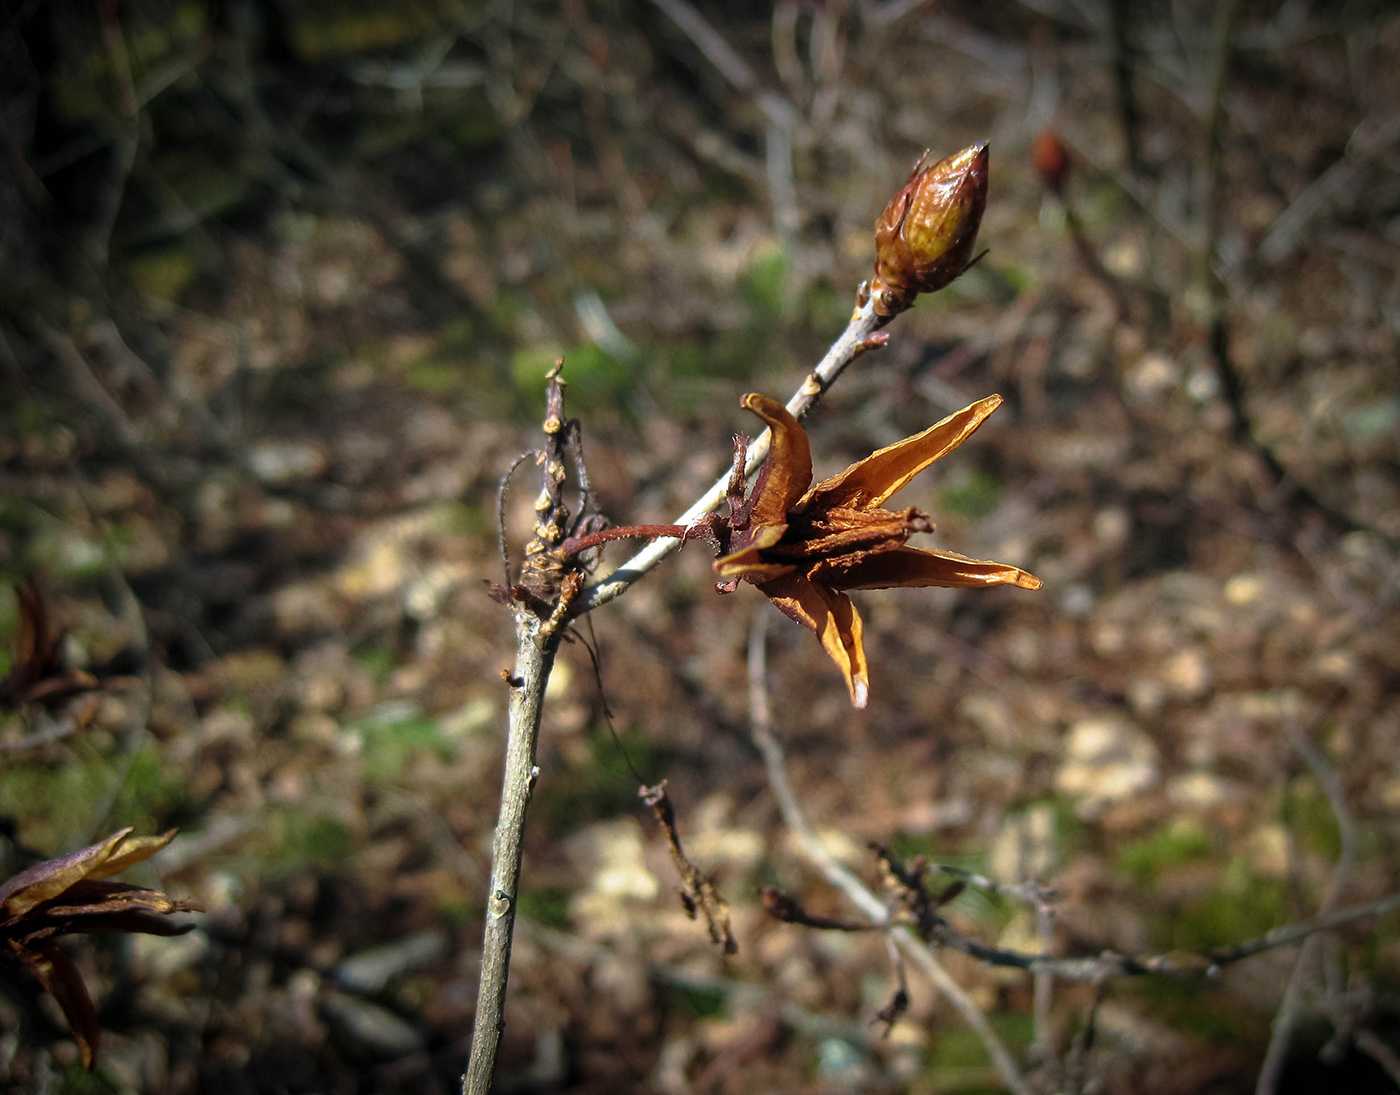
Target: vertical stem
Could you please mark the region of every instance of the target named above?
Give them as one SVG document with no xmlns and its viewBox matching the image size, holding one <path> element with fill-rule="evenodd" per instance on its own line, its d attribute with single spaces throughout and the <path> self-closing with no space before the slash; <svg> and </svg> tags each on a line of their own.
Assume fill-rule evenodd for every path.
<svg viewBox="0 0 1400 1095">
<path fill-rule="evenodd" d="M 512 675 L 508 733 L 500 811 L 493 841 L 492 866 L 484 936 L 478 999 L 469 1063 L 462 1084 L 462 1095 L 486 1095 L 491 1084 L 504 1023 L 504 1008 L 515 917 L 525 815 L 538 771 L 534 763 L 545 689 L 559 644 L 558 620 L 543 621 L 522 608 L 516 615 L 518 647 L 516 664 Z"/>
<path fill-rule="evenodd" d="M 1116 97 L 1120 121 L 1123 130 L 1129 170 L 1140 175 L 1143 169 L 1139 138 L 1140 114 L 1133 85 L 1134 67 L 1134 47 L 1131 41 L 1129 23 L 1132 13 L 1131 0 L 1111 0 L 1108 6 Z"/>
</svg>

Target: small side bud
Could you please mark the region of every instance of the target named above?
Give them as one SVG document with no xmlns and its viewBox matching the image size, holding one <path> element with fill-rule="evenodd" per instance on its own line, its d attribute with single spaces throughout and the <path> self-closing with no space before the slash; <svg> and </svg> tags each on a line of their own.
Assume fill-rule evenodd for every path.
<svg viewBox="0 0 1400 1095">
<path fill-rule="evenodd" d="M 1061 193 L 1069 170 L 1069 158 L 1068 151 L 1058 134 L 1053 128 L 1046 128 L 1035 140 L 1032 151 L 1033 162 L 1037 172 L 1047 188 L 1057 195 Z"/>
<path fill-rule="evenodd" d="M 984 141 L 927 167 L 926 152 L 899 193 L 890 201 L 876 222 L 876 275 L 871 288 L 876 313 L 891 317 L 911 306 L 915 295 L 939 290 L 961 275 L 972 262 L 976 238 L 986 204 L 989 154 Z"/>
</svg>

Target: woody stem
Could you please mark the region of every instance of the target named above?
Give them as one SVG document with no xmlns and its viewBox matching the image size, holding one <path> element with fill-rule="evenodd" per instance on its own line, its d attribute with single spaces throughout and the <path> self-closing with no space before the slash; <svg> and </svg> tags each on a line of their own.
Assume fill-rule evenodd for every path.
<svg viewBox="0 0 1400 1095">
<path fill-rule="evenodd" d="M 491 879 L 487 904 L 477 1007 L 468 1067 L 462 1079 L 461 1095 L 487 1095 L 495 1070 L 496 1058 L 505 1024 L 504 1009 L 518 896 L 525 816 L 538 773 L 535 759 L 545 692 L 561 637 L 558 619 L 543 621 L 523 609 L 516 613 L 518 648 L 515 667 L 507 679 L 510 686 L 509 721 L 500 811 L 493 841 Z"/>
<path fill-rule="evenodd" d="M 567 557 L 600 545 L 606 542 L 623 539 L 667 537 L 685 539 L 689 530 L 686 526 L 677 524 L 622 526 L 604 530 L 581 537 L 572 537 L 564 541 L 558 550 Z"/>
</svg>

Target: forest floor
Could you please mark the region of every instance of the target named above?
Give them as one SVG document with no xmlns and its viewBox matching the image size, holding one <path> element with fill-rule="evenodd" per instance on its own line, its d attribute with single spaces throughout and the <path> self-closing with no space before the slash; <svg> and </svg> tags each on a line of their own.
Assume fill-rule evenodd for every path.
<svg viewBox="0 0 1400 1095">
<path fill-rule="evenodd" d="M 819 478 L 996 391 L 1007 399 L 978 434 L 899 495 L 938 520 L 931 544 L 1029 569 L 1044 588 L 860 592 L 872 699 L 858 712 L 822 647 L 751 588 L 716 597 L 707 549 L 696 543 L 579 625 L 550 682 L 529 825 L 498 1090 L 578 1093 L 973 1092 L 1004 1090 L 982 1041 L 914 967 L 904 1014 L 877 1022 L 898 984 L 884 936 L 777 923 L 760 898 L 772 886 L 819 915 L 859 918 L 784 826 L 751 732 L 750 641 L 767 614 L 765 686 L 797 799 L 830 855 L 884 895 L 872 845 L 1056 892 L 1045 911 L 973 885 L 941 910 L 956 932 L 1020 952 L 1190 956 L 1400 889 L 1400 126 L 1400 21 L 1386 6 L 1030 3 L 779 3 L 770 19 L 732 2 L 423 3 L 121 7 L 94 23 L 42 4 L 12 25 L 10 178 L 1 185 L 0 574 L 41 588 L 68 663 L 94 674 L 99 690 L 0 721 L 0 877 L 128 826 L 182 834 L 133 878 L 204 904 L 190 935 L 69 940 L 105 1032 L 96 1072 L 85 1077 L 57 1010 L 25 973 L 0 983 L 0 1079 L 14 1092 L 443 1092 L 455 1090 L 470 1039 L 514 639 L 510 614 L 487 594 L 519 562 L 539 481 L 527 461 L 506 493 L 507 565 L 498 551 L 496 490 L 517 455 L 540 445 L 545 373 L 560 355 L 594 491 L 613 524 L 670 521 L 725 470 L 748 390 L 786 399 L 843 327 L 874 258 L 872 222 L 920 154 L 991 142 L 991 189 L 975 268 L 889 325 L 890 345 L 860 358 L 807 422 Z M 1030 1091 L 1253 1092 L 1300 949 L 1285 946 L 1206 975 L 1046 984 L 943 948 L 940 958 L 1015 1057 Z M 1400 946 L 1394 913 L 1321 936 L 1301 969 L 1279 1091 L 1393 1090 L 1400 1071 Z M 686 850 L 729 902 L 739 951 L 726 956 L 684 912 L 665 836 L 636 792 L 665 778 Z M 14 662 L 21 610 L 0 588 L 0 675 Z M 1068 153 L 1059 196 L 1049 158 L 1048 129 Z M 699 10 L 715 39 L 674 21 Z"/>
</svg>

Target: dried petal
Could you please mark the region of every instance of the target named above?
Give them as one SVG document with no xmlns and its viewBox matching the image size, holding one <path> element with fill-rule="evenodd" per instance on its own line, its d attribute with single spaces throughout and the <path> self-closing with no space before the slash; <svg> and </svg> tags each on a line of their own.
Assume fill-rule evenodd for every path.
<svg viewBox="0 0 1400 1095">
<path fill-rule="evenodd" d="M 787 531 L 787 524 L 766 525 L 757 529 L 752 539 L 743 549 L 715 560 L 714 569 L 719 576 L 728 578 L 747 577 L 755 581 L 766 581 L 794 571 L 795 567 L 791 564 L 765 562 L 761 557 L 761 552 L 775 546 Z"/>
<path fill-rule="evenodd" d="M 12 953 L 29 967 L 59 1004 L 79 1049 L 84 1069 L 91 1071 L 100 1038 L 100 1029 L 95 1009 L 81 976 L 70 958 L 55 945 L 45 942 L 31 949 L 10 941 Z"/>
<path fill-rule="evenodd" d="M 1004 401 L 1000 395 L 992 395 L 946 418 L 923 432 L 881 449 L 813 487 L 802 502 L 826 508 L 837 507 L 860 508 L 879 506 L 905 486 L 915 475 L 957 447 Z"/>
<path fill-rule="evenodd" d="M 1041 580 L 1018 568 L 1005 564 L 971 559 L 949 551 L 901 547 L 890 551 L 868 554 L 848 564 L 836 562 L 823 567 L 813 578 L 839 591 L 901 587 L 929 587 L 968 588 L 1012 584 L 1031 590 L 1042 588 Z"/>
<path fill-rule="evenodd" d="M 181 903 L 160 891 L 123 883 L 84 880 L 73 885 L 58 898 L 35 910 L 36 915 L 52 919 L 79 917 L 105 918 L 110 914 L 121 913 L 141 909 L 168 914 L 177 910 Z M 72 930 L 83 930 L 82 925 L 73 923 Z"/>
<path fill-rule="evenodd" d="M 129 827 L 98 843 L 72 853 L 36 864 L 8 880 L 0 889 L 0 906 L 10 919 L 16 919 L 36 906 L 61 894 L 76 882 L 90 875 L 108 860 L 133 830 Z"/>
<path fill-rule="evenodd" d="M 748 393 L 741 399 L 741 405 L 756 414 L 767 423 L 772 433 L 769 457 L 755 487 L 750 519 L 754 525 L 776 525 L 784 522 L 787 511 L 795 505 L 809 486 L 812 476 L 810 445 L 805 431 L 790 412 L 780 403 L 759 393 Z"/>
<path fill-rule="evenodd" d="M 149 858 L 169 845 L 177 834 L 179 829 L 171 829 L 159 836 L 145 837 L 128 837 L 110 858 L 86 877 L 92 879 L 104 879 L 118 874 L 132 866 Z"/>
<path fill-rule="evenodd" d="M 860 710 L 866 706 L 868 698 L 868 668 L 863 647 L 863 627 L 861 618 L 853 603 L 842 593 L 825 588 L 798 575 L 789 575 L 764 584 L 761 589 L 781 611 L 816 634 L 823 646 L 842 671 L 846 679 L 853 706 Z"/>
</svg>

